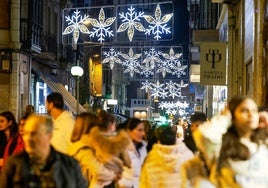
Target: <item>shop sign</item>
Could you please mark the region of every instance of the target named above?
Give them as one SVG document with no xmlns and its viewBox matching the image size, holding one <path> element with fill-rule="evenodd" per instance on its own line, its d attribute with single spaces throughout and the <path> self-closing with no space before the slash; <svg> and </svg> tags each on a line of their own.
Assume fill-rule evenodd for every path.
<svg viewBox="0 0 268 188">
<path fill-rule="evenodd" d="M 227 68 L 226 59 L 226 51 L 227 47 L 226 43 L 222 42 L 209 42 L 207 43 L 201 43 L 200 48 L 201 57 L 200 68 L 200 84 L 203 85 L 226 85 L 226 66 Z"/>
</svg>

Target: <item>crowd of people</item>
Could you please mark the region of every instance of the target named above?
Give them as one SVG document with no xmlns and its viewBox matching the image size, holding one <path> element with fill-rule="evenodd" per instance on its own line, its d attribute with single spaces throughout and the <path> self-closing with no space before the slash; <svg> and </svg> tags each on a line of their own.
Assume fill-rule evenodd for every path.
<svg viewBox="0 0 268 188">
<path fill-rule="evenodd" d="M 83 112 L 75 117 L 69 112 L 64 109 L 64 101 L 61 93 L 51 93 L 46 100 L 46 107 L 48 115 L 42 115 L 34 113 L 34 109 L 32 105 L 27 106 L 25 114 L 17 122 L 12 112 L 8 111 L 0 113 L 0 188 L 118 188 L 245 188 L 268 188 L 268 113 L 259 109 L 255 101 L 247 96 L 238 96 L 231 99 L 224 110 L 209 120 L 203 112 L 196 112 L 190 116 L 189 123 L 180 119 L 175 126 L 153 126 L 150 121 L 131 118 L 118 124 L 115 117 L 110 113 L 104 110 L 99 110 L 95 112 Z"/>
</svg>

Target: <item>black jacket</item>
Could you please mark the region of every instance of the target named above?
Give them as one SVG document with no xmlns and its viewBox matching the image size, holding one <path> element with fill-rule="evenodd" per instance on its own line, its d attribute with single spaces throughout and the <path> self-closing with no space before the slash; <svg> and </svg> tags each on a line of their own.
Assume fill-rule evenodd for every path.
<svg viewBox="0 0 268 188">
<path fill-rule="evenodd" d="M 87 188 L 87 183 L 82 174 L 81 169 L 78 162 L 74 159 L 66 155 L 56 151 L 52 146 L 51 149 L 50 155 L 46 164 L 42 169 L 47 172 L 52 172 L 52 177 L 55 183 L 57 188 Z M 33 176 L 31 172 L 32 167 L 31 167 L 29 155 L 24 151 L 17 155 L 10 157 L 2 170 L 0 178 L 0 188 L 25 188 L 32 187 L 28 185 Z M 34 187 L 42 187 L 40 185 Z"/>
</svg>

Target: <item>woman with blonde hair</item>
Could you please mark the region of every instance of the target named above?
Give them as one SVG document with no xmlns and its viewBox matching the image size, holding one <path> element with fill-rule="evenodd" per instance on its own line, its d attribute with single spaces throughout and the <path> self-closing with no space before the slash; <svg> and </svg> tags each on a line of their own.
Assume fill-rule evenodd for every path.
<svg viewBox="0 0 268 188">
<path fill-rule="evenodd" d="M 85 177 L 89 183 L 89 188 L 102 188 L 118 178 L 114 171 L 107 169 L 104 164 L 97 159 L 94 149 L 89 146 L 89 136 L 91 129 L 97 125 L 97 119 L 96 115 L 92 113 L 85 112 L 78 115 L 76 119 L 74 129 L 71 138 L 71 144 L 68 148 L 67 153 L 74 158 L 79 161 L 82 171 Z"/>
</svg>

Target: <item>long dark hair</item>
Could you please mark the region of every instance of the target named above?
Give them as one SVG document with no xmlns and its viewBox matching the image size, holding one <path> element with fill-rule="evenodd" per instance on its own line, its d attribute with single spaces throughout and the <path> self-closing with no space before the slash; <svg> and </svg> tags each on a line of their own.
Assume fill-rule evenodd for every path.
<svg viewBox="0 0 268 188">
<path fill-rule="evenodd" d="M 218 169 L 229 164 L 227 164 L 227 159 L 230 158 L 233 160 L 248 160 L 250 157 L 250 152 L 247 146 L 241 143 L 240 140 L 241 136 L 238 131 L 234 123 L 232 123 L 232 125 L 228 128 L 227 132 L 223 135 L 221 149 L 218 164 Z M 237 107 L 243 102 L 247 99 L 252 99 L 248 96 L 236 96 L 238 97 L 234 97 L 229 101 L 228 106 L 232 116 L 232 122 L 234 122 L 235 115 L 234 114 Z M 257 144 L 264 143 L 265 135 L 265 129 L 261 128 L 256 128 L 258 129 L 253 130 L 249 139 L 253 142 Z"/>
<path fill-rule="evenodd" d="M 10 145 L 9 149 L 8 154 L 11 154 L 15 148 L 17 143 L 17 139 L 16 138 L 18 135 L 18 126 L 14 116 L 12 112 L 9 111 L 5 111 L 1 113 L 0 112 L 0 116 L 2 116 L 6 118 L 8 122 L 12 122 L 10 126 L 8 128 L 10 131 L 10 138 L 13 138 L 12 143 Z M 7 140 L 6 136 L 5 135 L 4 133 L 3 135 L 0 135 L 4 137 L 3 139 Z M 1 142 L 5 143 L 6 146 L 6 142 L 5 141 L 1 139 Z"/>
<path fill-rule="evenodd" d="M 5 112 L 0 113 L 0 116 L 2 116 L 6 118 L 9 123 L 11 121 L 12 123 L 10 127 L 9 126 L 10 131 L 10 135 L 11 137 L 17 134 L 18 132 L 18 128 L 16 120 L 12 112 L 8 111 L 3 111 Z"/>
<path fill-rule="evenodd" d="M 136 118 L 130 118 L 118 129 L 125 129 L 126 131 L 130 130 L 128 131 L 132 131 L 141 123 L 143 122 L 140 119 Z M 139 149 L 143 146 L 143 143 L 142 142 L 136 143 L 138 142 L 133 141 L 134 144 L 138 153 L 139 153 Z"/>
</svg>

